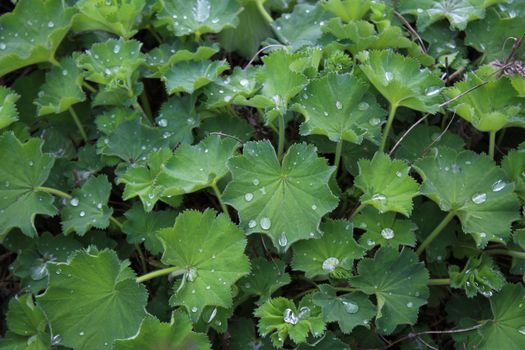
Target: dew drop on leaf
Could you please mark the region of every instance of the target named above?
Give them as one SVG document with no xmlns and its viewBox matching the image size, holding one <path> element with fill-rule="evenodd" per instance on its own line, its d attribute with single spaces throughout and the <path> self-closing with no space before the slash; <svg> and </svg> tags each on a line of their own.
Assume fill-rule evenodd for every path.
<svg viewBox="0 0 525 350">
<path fill-rule="evenodd" d="M 286 323 L 294 325 L 298 323 L 299 319 L 290 308 L 288 308 L 284 310 L 283 315 L 283 321 Z"/>
<path fill-rule="evenodd" d="M 330 257 L 323 261 L 322 268 L 323 270 L 328 272 L 332 272 L 338 267 L 340 262 L 339 259 L 338 259 L 334 257 Z"/>
<path fill-rule="evenodd" d="M 391 72 L 386 71 L 384 75 L 387 82 L 390 82 L 393 78 L 393 73 Z"/>
<path fill-rule="evenodd" d="M 385 239 L 389 240 L 394 238 L 394 231 L 390 228 L 385 228 L 381 230 L 381 236 Z"/>
<path fill-rule="evenodd" d="M 248 227 L 251 228 L 255 228 L 257 226 L 257 222 L 256 221 L 252 219 L 252 221 L 251 219 L 248 223 Z"/>
<path fill-rule="evenodd" d="M 255 179 L 252 181 L 253 185 L 257 186 L 257 184 L 258 186 L 260 182 L 259 179 L 255 178 L 257 179 Z"/>
<path fill-rule="evenodd" d="M 195 313 L 198 311 L 198 308 L 194 306 L 194 307 L 191 308 L 191 310 L 194 314 Z"/>
<path fill-rule="evenodd" d="M 358 312 L 359 311 L 359 307 L 358 305 L 348 301 L 342 301 L 343 304 L 346 312 L 350 314 L 354 314 Z"/>
<path fill-rule="evenodd" d="M 359 110 L 364 111 L 369 109 L 369 104 L 366 102 L 361 102 L 360 104 L 359 102 L 358 108 Z"/>
<path fill-rule="evenodd" d="M 84 217 L 86 215 L 85 211 L 81 211 L 79 214 L 80 217 Z"/>
<path fill-rule="evenodd" d="M 209 323 L 213 322 L 212 321 L 215 317 L 217 313 L 217 308 L 214 308 L 212 311 L 212 312 L 207 322 Z"/>
<path fill-rule="evenodd" d="M 497 180 L 492 186 L 492 191 L 494 192 L 498 192 L 505 188 L 506 187 L 506 183 L 502 180 Z"/>
<path fill-rule="evenodd" d="M 408 308 L 412 308 L 413 307 L 413 303 L 412 302 L 408 302 L 407 305 Z"/>
<path fill-rule="evenodd" d="M 76 207 L 79 205 L 79 200 L 76 198 L 72 198 L 70 201 L 71 206 Z"/>
<path fill-rule="evenodd" d="M 284 232 L 280 235 L 278 242 L 281 247 L 286 247 L 288 243 L 287 237 L 286 236 Z"/>
<path fill-rule="evenodd" d="M 520 327 L 518 331 L 523 335 L 525 335 L 525 326 L 521 326 L 523 327 Z"/>
<path fill-rule="evenodd" d="M 60 344 L 60 343 L 62 340 L 62 338 L 60 334 L 57 334 L 53 336 L 51 340 L 51 345 L 55 345 L 53 346 Z"/>
<path fill-rule="evenodd" d="M 244 195 L 244 199 L 248 202 L 252 201 L 253 197 L 254 197 L 253 193 L 247 193 Z"/>
<path fill-rule="evenodd" d="M 340 101 L 336 101 L 336 108 L 339 110 L 341 110 L 343 107 L 342 103 Z"/>
<path fill-rule="evenodd" d="M 269 218 L 265 217 L 263 217 L 260 221 L 260 225 L 262 229 L 267 230 L 271 227 L 271 222 Z"/>
<path fill-rule="evenodd" d="M 481 204 L 485 202 L 487 198 L 487 197 L 486 193 L 478 192 L 473 195 L 471 199 L 475 204 Z"/>
<path fill-rule="evenodd" d="M 301 319 L 308 315 L 308 314 L 310 311 L 310 309 L 308 307 L 304 306 L 299 309 L 299 311 L 298 318 Z"/>
</svg>

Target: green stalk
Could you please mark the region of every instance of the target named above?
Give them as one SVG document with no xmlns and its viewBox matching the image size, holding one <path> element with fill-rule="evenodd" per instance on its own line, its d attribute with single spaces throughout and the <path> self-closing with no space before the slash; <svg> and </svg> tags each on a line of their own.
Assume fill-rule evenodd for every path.
<svg viewBox="0 0 525 350">
<path fill-rule="evenodd" d="M 416 251 L 417 255 L 420 255 L 426 248 L 439 234 L 453 218 L 455 216 L 455 212 L 454 211 L 450 211 L 436 227 L 430 234 L 421 244 Z"/>
<path fill-rule="evenodd" d="M 363 210 L 366 205 L 367 204 L 362 203 L 351 213 L 353 214 L 351 214 L 349 219 L 351 219 L 357 214 L 361 211 Z"/>
<path fill-rule="evenodd" d="M 69 111 L 81 135 L 85 143 L 87 143 L 87 135 L 78 117 L 72 106 L 71 108 L 70 106 Z"/>
<path fill-rule="evenodd" d="M 95 88 L 85 81 L 83 81 L 82 84 L 83 88 L 84 87 L 92 93 L 96 93 L 98 91 Z"/>
<path fill-rule="evenodd" d="M 344 140 L 342 139 L 340 139 L 337 144 L 336 147 L 335 157 L 334 164 L 336 168 L 335 172 L 334 173 L 336 177 L 338 170 L 340 162 Z"/>
<path fill-rule="evenodd" d="M 494 159 L 495 144 L 496 136 L 496 131 L 490 131 L 489 134 L 489 157 L 492 159 Z"/>
<path fill-rule="evenodd" d="M 517 251 L 502 249 L 489 249 L 491 250 L 486 250 L 485 253 L 492 254 L 498 254 L 505 255 L 517 258 L 524 259 L 525 259 L 525 252 L 521 252 Z"/>
<path fill-rule="evenodd" d="M 150 120 L 153 120 L 153 115 L 150 103 L 145 89 L 144 89 L 141 94 L 140 97 L 144 111 Z"/>
<path fill-rule="evenodd" d="M 135 249 L 139 258 L 139 259 L 143 272 L 147 272 L 147 266 L 144 254 L 143 253 L 140 245 L 139 244 L 135 244 Z M 111 217 L 110 218 L 111 220 Z"/>
<path fill-rule="evenodd" d="M 395 116 L 396 111 L 398 107 L 396 104 L 390 104 L 390 110 L 388 118 L 387 123 L 383 132 L 383 134 L 379 150 L 380 152 L 384 152 L 390 130 L 391 127 Z"/>
<path fill-rule="evenodd" d="M 285 136 L 285 128 L 284 115 L 280 113 L 279 118 L 279 127 L 278 132 L 279 130 L 278 139 L 278 151 L 277 156 L 278 154 L 278 159 L 281 160 L 282 158 L 284 148 Z"/>
<path fill-rule="evenodd" d="M 429 279 L 428 284 L 430 286 L 441 286 L 450 285 L 451 280 L 447 278 L 444 278 L 440 279 Z"/>
<path fill-rule="evenodd" d="M 265 20 L 270 24 L 273 22 L 273 18 L 271 16 L 266 10 L 264 6 L 264 4 L 265 0 L 256 0 L 256 5 L 258 10 Z"/>
<path fill-rule="evenodd" d="M 221 194 L 219 189 L 215 181 L 211 184 L 211 186 L 217 198 L 223 212 L 230 220 L 231 218 L 227 208 L 224 202 L 223 202 Z"/>
<path fill-rule="evenodd" d="M 186 269 L 180 269 L 177 267 L 169 267 L 171 268 L 167 268 L 159 270 L 154 271 L 136 278 L 136 282 L 139 283 L 155 278 L 161 276 L 166 275 L 171 273 L 174 276 L 178 276 L 184 274 L 186 271 Z"/>
<path fill-rule="evenodd" d="M 109 217 L 111 218 L 109 218 L 112 223 L 116 226 L 117 226 L 120 231 L 122 231 L 123 225 L 122 223 L 112 216 Z"/>
<path fill-rule="evenodd" d="M 53 188 L 43 186 L 39 186 L 34 188 L 34 190 L 38 192 L 44 192 L 59 196 L 66 199 L 71 200 L 72 198 L 72 196 L 67 193 L 64 192 Z"/>
</svg>

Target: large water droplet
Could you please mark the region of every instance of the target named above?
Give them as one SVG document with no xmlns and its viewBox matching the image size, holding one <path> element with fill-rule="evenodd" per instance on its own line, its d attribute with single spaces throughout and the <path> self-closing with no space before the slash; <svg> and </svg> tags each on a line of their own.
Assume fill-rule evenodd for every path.
<svg viewBox="0 0 525 350">
<path fill-rule="evenodd" d="M 288 241 L 285 233 L 283 231 L 280 236 L 278 242 L 278 244 L 282 247 L 286 247 L 288 243 Z M 262 227 L 262 224 L 261 225 Z"/>
<path fill-rule="evenodd" d="M 60 334 L 57 334 L 53 336 L 51 340 L 51 345 L 55 346 L 59 344 L 62 340 L 62 338 Z"/>
<path fill-rule="evenodd" d="M 54 22 L 50 21 L 48 23 L 48 27 L 51 28 L 53 28 L 55 26 Z"/>
<path fill-rule="evenodd" d="M 113 49 L 113 53 L 117 54 L 119 53 L 121 48 L 120 45 L 118 45 L 118 44 L 114 46 Z"/>
<path fill-rule="evenodd" d="M 254 220 L 250 220 L 248 224 L 248 227 L 251 228 L 255 228 L 257 226 L 257 222 Z"/>
<path fill-rule="evenodd" d="M 299 311 L 298 318 L 301 319 L 308 315 L 310 311 L 310 309 L 308 307 L 304 306 L 299 309 Z"/>
<path fill-rule="evenodd" d="M 481 204 L 485 202 L 487 198 L 487 197 L 486 193 L 478 192 L 473 195 L 471 199 L 475 204 Z"/>
<path fill-rule="evenodd" d="M 258 184 L 260 183 L 259 179 L 255 178 L 252 182 L 254 186 L 260 185 Z"/>
<path fill-rule="evenodd" d="M 210 324 L 215 317 L 217 313 L 217 308 L 214 308 L 212 311 L 212 312 L 208 320 L 208 324 L 209 322 Z"/>
<path fill-rule="evenodd" d="M 194 306 L 194 307 L 191 308 L 191 310 L 194 314 L 195 313 L 198 311 L 198 308 Z"/>
<path fill-rule="evenodd" d="M 387 82 L 388 82 L 392 81 L 393 77 L 393 73 L 388 71 L 384 73 L 384 75 Z"/>
<path fill-rule="evenodd" d="M 381 230 L 381 236 L 385 239 L 389 240 L 393 238 L 394 238 L 394 231 L 390 228 L 385 228 Z"/>
<path fill-rule="evenodd" d="M 8 46 L 4 43 L 0 43 L 0 50 L 5 50 L 7 47 Z"/>
<path fill-rule="evenodd" d="M 250 202 L 253 198 L 254 197 L 253 193 L 246 193 L 244 196 L 245 200 L 248 202 Z"/>
<path fill-rule="evenodd" d="M 340 101 L 336 101 L 336 108 L 339 110 L 341 110 L 343 107 L 342 103 Z"/>
<path fill-rule="evenodd" d="M 376 126 L 380 124 L 381 122 L 382 121 L 378 118 L 374 117 L 369 120 L 369 124 L 373 126 Z"/>
<path fill-rule="evenodd" d="M 71 206 L 76 207 L 79 205 L 79 200 L 76 198 L 72 198 L 70 201 Z"/>
<path fill-rule="evenodd" d="M 523 326 L 518 329 L 519 333 L 522 333 L 520 334 L 525 335 L 525 326 Z"/>
<path fill-rule="evenodd" d="M 497 180 L 492 186 L 492 191 L 494 192 L 498 192 L 505 188 L 506 187 L 506 183 L 502 180 Z"/>
<path fill-rule="evenodd" d="M 163 118 L 159 120 L 158 120 L 157 124 L 161 127 L 167 127 L 168 123 L 169 122 L 165 119 Z"/>
<path fill-rule="evenodd" d="M 441 88 L 439 87 L 430 87 L 425 90 L 425 95 L 428 96 L 433 96 L 437 94 L 441 91 Z"/>
<path fill-rule="evenodd" d="M 249 80 L 245 79 L 241 79 L 240 81 L 240 85 L 244 87 L 247 87 L 249 84 Z"/>
<path fill-rule="evenodd" d="M 325 271 L 330 272 L 332 272 L 339 266 L 340 260 L 334 257 L 330 257 L 326 259 L 325 259 L 322 265 L 322 269 Z"/>
<path fill-rule="evenodd" d="M 262 229 L 267 230 L 271 227 L 271 222 L 269 218 L 267 217 L 262 217 L 260 221 L 260 225 Z"/>
<path fill-rule="evenodd" d="M 386 202 L 387 200 L 386 196 L 382 194 L 378 193 L 372 196 L 372 200 L 380 202 Z"/>
<path fill-rule="evenodd" d="M 406 304 L 408 308 L 412 308 L 413 307 L 413 303 L 411 302 L 409 302 Z"/>
<path fill-rule="evenodd" d="M 79 215 L 80 217 L 84 217 L 86 215 L 85 211 L 80 211 Z"/>
<path fill-rule="evenodd" d="M 358 305 L 348 301 L 342 301 L 343 304 L 346 312 L 350 314 L 354 314 L 358 312 L 359 311 L 359 307 Z"/>
<path fill-rule="evenodd" d="M 198 276 L 197 269 L 193 267 L 192 267 L 188 269 L 186 273 L 186 279 L 191 282 L 193 282 L 197 277 Z"/>
<path fill-rule="evenodd" d="M 358 108 L 359 110 L 364 111 L 369 109 L 369 105 L 368 103 L 363 101 L 364 102 L 359 103 Z"/>
<path fill-rule="evenodd" d="M 290 308 L 288 308 L 284 310 L 283 315 L 283 321 L 286 323 L 290 324 L 295 325 L 298 323 L 299 319 Z"/>
<path fill-rule="evenodd" d="M 40 264 L 42 265 L 35 266 L 35 267 L 31 269 L 31 278 L 34 280 L 40 280 L 47 276 L 48 274 L 48 272 L 46 264 Z"/>
</svg>

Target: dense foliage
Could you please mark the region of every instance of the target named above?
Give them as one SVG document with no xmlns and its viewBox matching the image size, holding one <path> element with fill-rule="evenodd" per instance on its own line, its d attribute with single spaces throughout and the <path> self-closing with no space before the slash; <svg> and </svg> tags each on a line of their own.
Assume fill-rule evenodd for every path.
<svg viewBox="0 0 525 350">
<path fill-rule="evenodd" d="M 525 0 L 334 0 L 312 1 L 270 0 L 22 0 L 0 2 L 0 294 L 2 313 L 0 349 L 104 349 L 127 350 L 162 349 L 470 349 L 525 349 L 525 221 L 522 214 L 525 201 L 525 44 Z"/>
</svg>

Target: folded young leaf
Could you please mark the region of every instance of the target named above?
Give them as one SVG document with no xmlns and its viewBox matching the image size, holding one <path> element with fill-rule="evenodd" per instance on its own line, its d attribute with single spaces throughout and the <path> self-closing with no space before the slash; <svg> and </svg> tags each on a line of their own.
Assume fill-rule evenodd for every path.
<svg viewBox="0 0 525 350">
<path fill-rule="evenodd" d="M 11 89 L 0 85 L 0 130 L 10 125 L 18 120 L 18 111 L 16 105 L 16 103 L 20 97 L 18 94 Z"/>
<path fill-rule="evenodd" d="M 505 283 L 505 279 L 503 275 L 490 257 L 483 254 L 480 258 L 471 257 L 468 261 L 463 269 L 456 265 L 450 265 L 448 269 L 451 281 L 450 285 L 454 288 L 461 288 L 465 290 L 467 297 L 471 298 L 479 293 L 486 297 L 491 297 L 493 293 L 501 290 Z"/>
<path fill-rule="evenodd" d="M 505 156 L 501 162 L 501 166 L 507 177 L 512 180 L 515 186 L 515 191 L 523 202 L 525 202 L 525 143 L 521 143 L 517 150 L 512 150 Z"/>
</svg>

